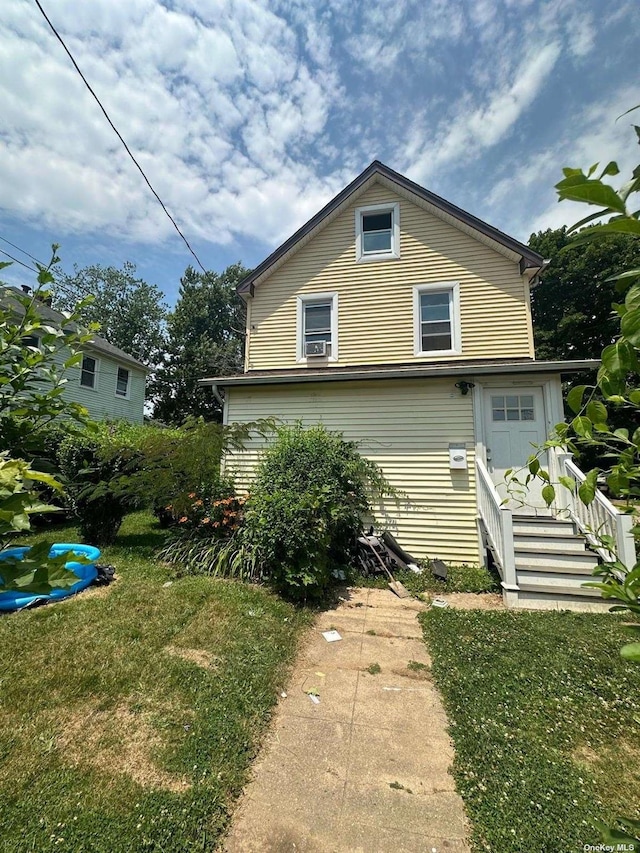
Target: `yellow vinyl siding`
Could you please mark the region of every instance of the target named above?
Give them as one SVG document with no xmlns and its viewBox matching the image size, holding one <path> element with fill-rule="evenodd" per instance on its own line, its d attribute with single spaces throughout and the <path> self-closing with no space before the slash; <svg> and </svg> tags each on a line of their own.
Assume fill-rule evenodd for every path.
<svg viewBox="0 0 640 853">
<path fill-rule="evenodd" d="M 406 494 L 397 501 L 387 500 L 385 506 L 376 511 L 377 518 L 396 535 L 400 543 L 416 557 L 439 557 L 454 563 L 479 561 L 476 514 L 473 412 L 471 395 L 462 397 L 449 380 L 388 380 L 360 382 L 340 382 L 227 388 L 227 422 L 242 422 L 273 416 L 285 422 L 302 421 L 306 426 L 321 422 L 330 429 L 342 432 L 347 439 L 359 442 L 362 454 L 380 465 L 391 483 Z M 227 458 L 227 471 L 234 473 L 238 488 L 248 491 L 261 444 L 256 440 L 245 452 Z M 453 471 L 449 468 L 449 443 L 466 443 L 469 469 Z"/>
<path fill-rule="evenodd" d="M 416 284 L 460 281 L 462 354 L 440 357 L 461 359 L 533 357 L 527 286 L 514 261 L 381 185 L 376 183 L 255 289 L 251 302 L 247 358 L 247 370 L 301 367 L 297 359 L 297 295 L 319 292 L 337 292 L 339 301 L 338 322 L 339 360 L 336 366 L 435 361 L 439 359 L 414 355 L 414 323 L 413 288 Z M 355 263 L 355 208 L 388 202 L 400 202 L 400 260 Z"/>
</svg>

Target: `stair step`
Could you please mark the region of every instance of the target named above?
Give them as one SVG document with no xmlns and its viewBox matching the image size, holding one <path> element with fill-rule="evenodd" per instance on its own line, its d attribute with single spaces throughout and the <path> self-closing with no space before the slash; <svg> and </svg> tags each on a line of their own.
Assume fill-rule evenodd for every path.
<svg viewBox="0 0 640 853">
<path fill-rule="evenodd" d="M 575 535 L 563 536 L 540 536 L 534 537 L 527 534 L 526 535 L 514 534 L 514 547 L 516 551 L 545 554 L 568 553 L 583 554 L 586 548 L 586 543 L 583 537 Z"/>
<path fill-rule="evenodd" d="M 578 597 L 601 598 L 600 590 L 590 588 L 583 588 L 579 586 L 566 586 L 559 584 L 518 583 L 520 591 L 549 594 L 556 596 L 560 596 L 564 595 Z"/>
<path fill-rule="evenodd" d="M 583 567 L 591 571 L 598 563 L 598 558 L 596 554 L 585 550 L 580 553 L 558 552 L 542 552 L 534 550 L 515 548 L 515 559 L 516 569 L 525 570 L 529 568 L 536 570 L 541 567 L 548 569 L 562 571 L 563 567 L 570 567 L 574 569 Z"/>
<path fill-rule="evenodd" d="M 513 521 L 514 533 L 525 533 L 533 535 L 554 535 L 575 534 L 575 527 L 573 522 L 561 520 L 547 519 L 542 518 L 538 520 L 533 518 L 529 519 L 519 519 L 514 516 Z"/>
</svg>

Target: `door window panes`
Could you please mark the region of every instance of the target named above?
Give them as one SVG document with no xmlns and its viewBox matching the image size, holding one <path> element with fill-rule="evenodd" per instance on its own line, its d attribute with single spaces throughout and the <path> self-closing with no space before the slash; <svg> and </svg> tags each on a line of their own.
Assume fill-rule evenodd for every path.
<svg viewBox="0 0 640 853">
<path fill-rule="evenodd" d="M 492 417 L 493 422 L 512 421 L 531 421 L 535 420 L 534 400 L 533 395 L 497 395 L 491 397 Z"/>
</svg>

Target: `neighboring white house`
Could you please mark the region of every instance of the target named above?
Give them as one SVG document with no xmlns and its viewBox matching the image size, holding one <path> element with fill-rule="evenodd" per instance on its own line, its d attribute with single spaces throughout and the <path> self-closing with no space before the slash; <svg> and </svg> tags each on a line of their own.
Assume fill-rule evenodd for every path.
<svg viewBox="0 0 640 853">
<path fill-rule="evenodd" d="M 91 342 L 85 346 L 81 365 L 68 369 L 65 375 L 66 381 L 64 395 L 67 400 L 83 405 L 94 419 L 125 420 L 138 423 L 143 423 L 144 413 L 146 374 L 150 371 L 147 366 L 124 351 L 96 335 Z M 42 318 L 53 326 L 60 326 L 65 316 L 41 301 L 38 305 L 38 312 Z M 56 360 L 60 363 L 67 357 L 63 350 Z M 38 345 L 37 336 L 32 336 L 31 345 Z M 3 288 L 9 295 L 13 288 Z"/>
</svg>

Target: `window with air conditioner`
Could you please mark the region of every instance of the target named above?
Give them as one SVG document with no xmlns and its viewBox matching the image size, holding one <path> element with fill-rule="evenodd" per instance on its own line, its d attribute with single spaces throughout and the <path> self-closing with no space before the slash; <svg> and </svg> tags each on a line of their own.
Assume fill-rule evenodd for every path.
<svg viewBox="0 0 640 853">
<path fill-rule="evenodd" d="M 337 294 L 312 294 L 298 297 L 298 360 L 309 362 L 325 359 L 331 361 L 337 361 Z"/>
<path fill-rule="evenodd" d="M 360 262 L 388 260 L 400 257 L 399 203 L 388 203 L 356 208 L 356 260 Z"/>
</svg>

